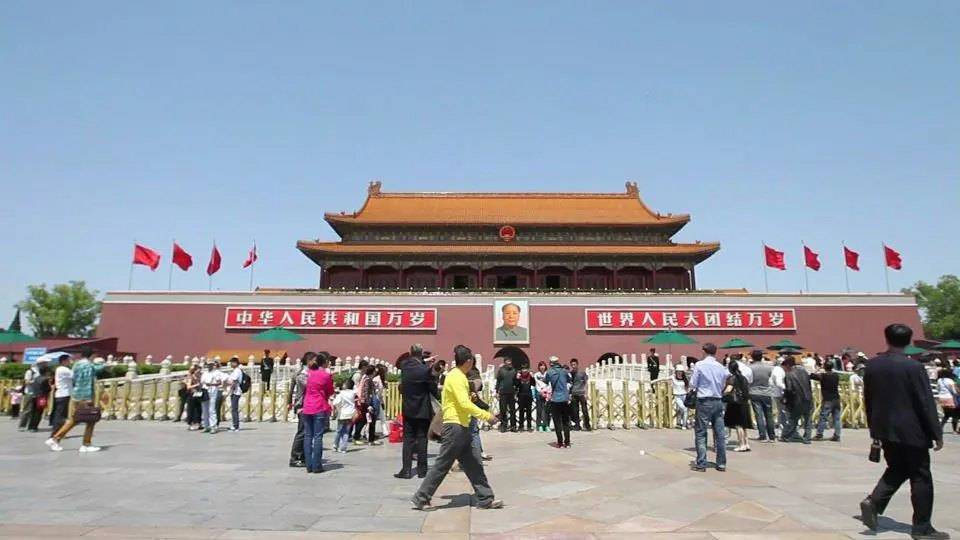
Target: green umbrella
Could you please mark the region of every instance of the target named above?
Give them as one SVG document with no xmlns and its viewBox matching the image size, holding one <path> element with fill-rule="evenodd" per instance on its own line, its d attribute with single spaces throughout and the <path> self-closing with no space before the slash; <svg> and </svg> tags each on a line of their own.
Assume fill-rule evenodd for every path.
<svg viewBox="0 0 960 540">
<path fill-rule="evenodd" d="M 645 343 L 657 345 L 685 345 L 698 343 L 697 341 L 682 333 L 675 331 L 669 330 L 660 332 L 644 340 Z"/>
<path fill-rule="evenodd" d="M 281 327 L 277 327 L 259 333 L 252 336 L 252 339 L 256 341 L 279 342 L 291 342 L 303 340 L 305 338 L 294 332 Z"/>
<path fill-rule="evenodd" d="M 944 350 L 960 350 L 960 341 L 956 340 L 949 340 L 934 346 L 933 349 Z"/>
<path fill-rule="evenodd" d="M 796 343 L 789 339 L 784 339 L 774 343 L 767 347 L 768 350 L 774 350 L 776 351 L 784 349 L 803 349 L 804 347 Z"/>
<path fill-rule="evenodd" d="M 910 343 L 904 350 L 904 354 L 909 355 L 918 355 L 923 354 L 927 352 L 926 350 L 916 346 Z"/>
<path fill-rule="evenodd" d="M 728 341 L 720 346 L 719 349 L 729 349 L 748 348 L 755 347 L 755 345 L 743 339 L 739 338 L 733 338 Z"/>
<path fill-rule="evenodd" d="M 6 331 L 0 332 L 0 344 L 9 345 L 19 343 L 27 343 L 37 341 L 37 338 L 34 337 L 15 330 Z"/>
</svg>

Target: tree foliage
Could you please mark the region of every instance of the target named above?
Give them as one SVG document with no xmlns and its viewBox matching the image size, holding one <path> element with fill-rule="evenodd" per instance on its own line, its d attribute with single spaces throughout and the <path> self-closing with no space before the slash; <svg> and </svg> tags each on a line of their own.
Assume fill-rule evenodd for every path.
<svg viewBox="0 0 960 540">
<path fill-rule="evenodd" d="M 921 281 L 902 292 L 914 295 L 923 316 L 924 332 L 927 338 L 939 340 L 960 339 L 960 279 L 955 275 L 942 275 L 935 286 Z"/>
<path fill-rule="evenodd" d="M 25 314 L 35 336 L 39 338 L 62 337 L 93 337 L 100 312 L 100 303 L 97 299 L 98 291 L 89 289 L 83 281 L 71 281 L 67 283 L 55 285 L 49 290 L 45 284 L 28 286 L 27 297 L 17 305 Z"/>
</svg>

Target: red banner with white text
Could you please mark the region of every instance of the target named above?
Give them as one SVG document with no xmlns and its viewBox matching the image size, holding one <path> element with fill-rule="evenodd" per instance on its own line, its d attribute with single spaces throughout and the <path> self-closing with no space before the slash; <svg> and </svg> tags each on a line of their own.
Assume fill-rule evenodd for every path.
<svg viewBox="0 0 960 540">
<path fill-rule="evenodd" d="M 352 308 L 345 307 L 315 308 L 271 308 L 249 307 L 227 307 L 225 315 L 225 329 L 244 329 L 263 330 L 278 327 L 294 330 L 370 330 L 393 331 L 437 331 L 438 316 L 435 308 L 384 308 L 363 306 Z"/>
<path fill-rule="evenodd" d="M 693 331 L 732 331 L 743 330 L 762 331 L 797 330 L 796 315 L 794 309 L 688 309 L 671 310 L 625 309 L 585 309 L 585 327 L 587 331 L 658 331 L 671 329 L 684 332 Z"/>
</svg>

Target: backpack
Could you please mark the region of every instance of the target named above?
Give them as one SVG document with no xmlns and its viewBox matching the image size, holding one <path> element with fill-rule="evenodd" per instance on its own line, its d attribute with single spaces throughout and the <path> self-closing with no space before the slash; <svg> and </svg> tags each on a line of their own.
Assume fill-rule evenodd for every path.
<svg viewBox="0 0 960 540">
<path fill-rule="evenodd" d="M 246 393 L 250 390 L 252 382 L 251 377 L 246 372 L 242 372 L 242 375 L 239 384 L 242 393 Z"/>
</svg>

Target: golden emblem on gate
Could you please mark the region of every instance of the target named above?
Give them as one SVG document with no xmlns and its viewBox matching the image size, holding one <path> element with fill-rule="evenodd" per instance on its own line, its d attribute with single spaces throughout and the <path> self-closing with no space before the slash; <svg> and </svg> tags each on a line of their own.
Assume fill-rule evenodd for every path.
<svg viewBox="0 0 960 540">
<path fill-rule="evenodd" d="M 516 231 L 514 227 L 509 225 L 503 225 L 499 230 L 499 236 L 502 241 L 507 242 L 513 242 L 516 238 Z"/>
</svg>

